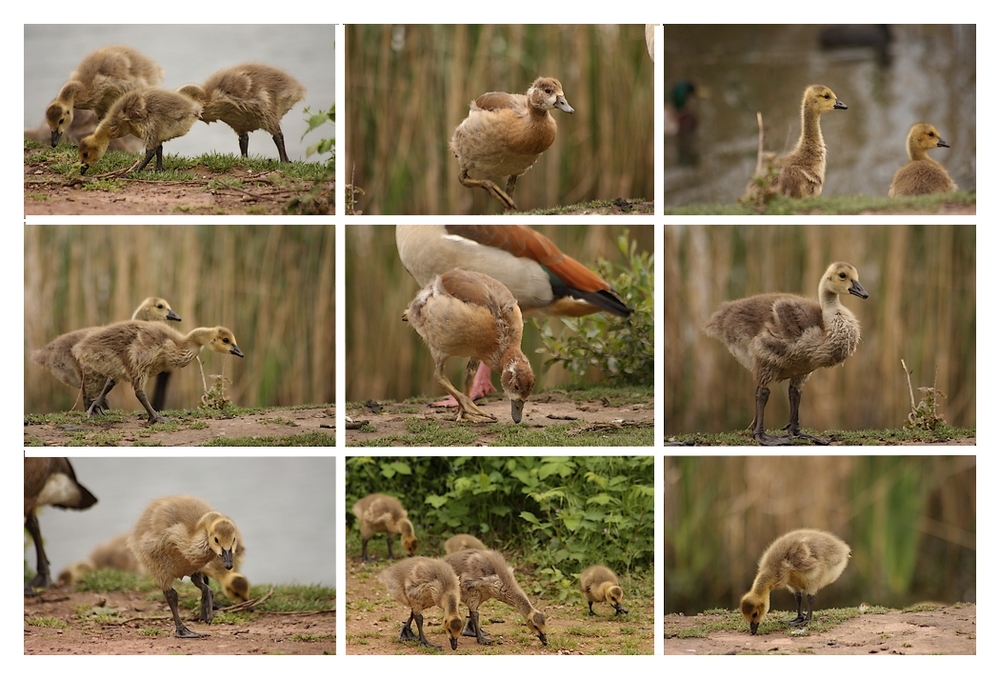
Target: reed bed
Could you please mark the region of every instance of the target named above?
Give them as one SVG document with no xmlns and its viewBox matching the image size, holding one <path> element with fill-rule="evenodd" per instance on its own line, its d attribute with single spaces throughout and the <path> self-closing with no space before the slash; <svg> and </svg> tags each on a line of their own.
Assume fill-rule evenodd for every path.
<svg viewBox="0 0 1000 679">
<path fill-rule="evenodd" d="M 474 214 L 499 212 L 499 205 L 483 191 L 466 188 L 458 182 L 458 165 L 447 145 L 456 126 L 468 115 L 469 103 L 485 91 L 525 92 L 536 77 L 543 75 L 559 78 L 575 114 L 553 113 L 559 126 L 558 138 L 517 186 L 517 204 L 526 209 L 551 207 L 598 199 L 653 198 L 653 130 L 654 100 L 653 65 L 647 55 L 642 25 L 495 25 L 401 26 L 349 25 L 346 29 L 346 151 L 348 180 L 365 192 L 358 198 L 357 209 L 364 214 Z"/>
<path fill-rule="evenodd" d="M 820 608 L 867 604 L 900 607 L 929 600 L 946 603 L 976 600 L 976 456 L 943 457 L 939 456 L 800 456 L 796 457 L 666 457 L 664 469 L 664 532 L 665 611 L 692 614 L 711 608 L 735 608 L 755 577 L 757 561 L 770 542 L 787 531 L 807 527 L 830 530 L 852 547 L 852 558 L 841 579 L 821 593 Z M 774 593 L 771 606 L 787 610 L 795 603 L 789 594 Z"/>
<path fill-rule="evenodd" d="M 831 261 L 847 261 L 855 265 L 870 299 L 842 299 L 859 319 L 863 338 L 857 352 L 840 368 L 816 370 L 805 386 L 800 410 L 802 425 L 816 430 L 901 428 L 911 408 L 902 358 L 911 371 L 914 389 L 933 385 L 937 369 L 937 387 L 947 395 L 938 409 L 950 425 L 975 428 L 976 396 L 976 234 L 974 226 L 702 226 L 696 227 L 666 226 L 664 239 L 665 285 L 664 329 L 665 429 L 667 433 L 719 432 L 745 429 L 753 418 L 754 381 L 750 372 L 737 362 L 720 342 L 703 334 L 702 327 L 721 302 L 763 292 L 792 292 L 815 298 L 820 276 Z M 773 388 L 765 423 L 778 428 L 787 422 L 786 382 Z"/>
<path fill-rule="evenodd" d="M 402 314 L 420 288 L 400 262 L 395 243 L 395 229 L 391 226 L 348 226 L 346 232 L 345 273 L 347 365 L 346 396 L 349 402 L 377 399 L 403 400 L 422 395 L 443 393 L 433 379 L 434 368 L 430 353 L 417 333 L 401 320 Z M 578 227 L 534 227 L 553 240 L 562 251 L 591 266 L 601 257 L 619 266 L 626 265 L 617 246 L 617 239 L 625 227 L 600 226 Z M 553 367 L 543 375 L 541 367 L 546 357 L 536 352 L 541 345 L 535 323 L 559 323 L 554 319 L 526 319 L 522 348 L 532 364 L 536 375 L 535 391 L 570 383 L 571 377 L 559 367 Z M 637 241 L 639 250 L 653 251 L 653 228 L 629 227 L 630 238 Z M 465 360 L 454 358 L 447 363 L 449 377 L 459 389 L 464 382 Z M 591 383 L 600 382 L 600 375 L 594 375 Z"/>
<path fill-rule="evenodd" d="M 164 297 L 183 320 L 170 326 L 184 333 L 197 326 L 223 325 L 232 329 L 245 356 L 244 360 L 202 351 L 206 375 L 223 373 L 233 383 L 226 388 L 232 402 L 240 406 L 286 406 L 335 401 L 334 227 L 330 226 L 25 226 L 24 244 L 25 412 L 52 412 L 71 409 L 79 395 L 30 361 L 30 353 L 64 332 L 126 319 L 146 296 Z M 172 376 L 166 408 L 194 408 L 203 392 L 199 369 L 194 364 Z M 127 386 L 117 386 L 111 394 L 113 408 L 142 409 Z"/>
</svg>

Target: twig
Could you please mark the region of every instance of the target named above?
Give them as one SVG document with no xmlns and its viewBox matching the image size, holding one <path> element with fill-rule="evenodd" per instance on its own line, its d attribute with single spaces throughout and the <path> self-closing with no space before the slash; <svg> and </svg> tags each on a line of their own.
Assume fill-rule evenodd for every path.
<svg viewBox="0 0 1000 679">
<path fill-rule="evenodd" d="M 910 377 L 911 373 L 908 369 L 905 363 L 905 360 L 901 359 L 902 365 L 906 374 L 911 404 L 911 411 L 915 411 L 916 407 Z M 935 389 L 936 387 L 936 377 L 935 379 Z"/>
<path fill-rule="evenodd" d="M 758 148 L 757 161 L 754 176 L 760 176 L 763 170 L 764 146 L 764 130 L 761 111 L 757 111 L 756 115 L 759 133 L 758 138 Z"/>
</svg>

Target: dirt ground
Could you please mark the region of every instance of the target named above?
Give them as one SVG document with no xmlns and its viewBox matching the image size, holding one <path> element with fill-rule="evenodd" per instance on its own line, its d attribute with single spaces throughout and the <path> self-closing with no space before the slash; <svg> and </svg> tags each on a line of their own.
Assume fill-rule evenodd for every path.
<svg viewBox="0 0 1000 679">
<path fill-rule="evenodd" d="M 529 592 L 528 596 L 546 616 L 547 646 L 531 633 L 521 615 L 511 607 L 493 600 L 483 603 L 479 608 L 482 627 L 494 641 L 492 645 L 480 646 L 473 637 L 460 637 L 457 651 L 451 651 L 443 625 L 443 616 L 439 607 L 424 611 L 424 630 L 429 642 L 444 648 L 440 651 L 397 640 L 398 634 L 409 613 L 405 607 L 389 597 L 378 576 L 391 562 L 384 560 L 384 543 L 381 544 L 383 559 L 363 565 L 359 556 L 350 553 L 347 557 L 345 619 L 346 646 L 348 655 L 439 654 L 477 655 L 539 655 L 650 654 L 654 653 L 653 600 L 641 601 L 627 597 L 623 604 L 630 614 L 617 618 L 610 606 L 595 605 L 596 616 L 591 617 L 582 598 L 573 598 L 565 604 L 541 602 Z M 515 575 L 527 592 L 523 576 L 515 566 Z M 467 615 L 467 608 L 460 604 L 460 614 Z M 368 546 L 373 550 L 375 539 Z"/>
<path fill-rule="evenodd" d="M 264 413 L 236 416 L 224 419 L 181 416 L 172 418 L 177 426 L 165 425 L 148 426 L 145 414 L 137 411 L 124 422 L 102 422 L 100 416 L 88 421 L 83 415 L 78 422 L 54 424 L 25 424 L 24 429 L 24 446 L 120 445 L 199 446 L 216 439 L 251 437 L 305 437 L 309 435 L 326 436 L 335 441 L 335 412 L 332 406 L 318 406 L 314 408 L 279 410 L 271 410 Z"/>
<path fill-rule="evenodd" d="M 525 403 L 520 426 L 541 428 L 557 423 L 579 425 L 573 430 L 590 432 L 609 431 L 629 427 L 648 427 L 651 435 L 655 417 L 652 399 L 647 403 L 614 406 L 597 401 L 577 402 L 558 392 L 547 392 L 534 395 Z M 454 422 L 456 409 L 408 403 L 379 403 L 376 408 L 370 402 L 364 408 L 348 407 L 347 445 L 354 445 L 378 439 L 401 437 L 409 432 L 407 421 L 415 417 L 436 422 L 444 428 L 468 427 L 469 423 Z M 497 422 L 511 424 L 510 405 L 505 398 L 491 397 L 477 402 L 478 407 L 497 417 Z M 498 433 L 487 431 L 487 426 L 479 425 L 480 434 L 472 445 L 483 446 L 497 443 Z M 362 428 L 353 428 L 364 422 L 368 424 Z"/>
<path fill-rule="evenodd" d="M 162 594 L 154 596 L 138 592 L 82 593 L 53 589 L 38 596 L 24 598 L 24 654 L 86 655 L 239 654 L 335 654 L 336 615 L 334 610 L 303 612 L 255 612 L 248 624 L 210 624 L 184 621 L 193 631 L 209 635 L 199 639 L 178 639 L 173 634 L 173 622 Z"/>
<path fill-rule="evenodd" d="M 724 617 L 720 614 L 707 614 L 690 617 L 670 615 L 664 617 L 664 655 L 756 654 L 829 655 L 976 655 L 976 604 L 955 606 L 942 606 L 936 609 L 908 612 L 894 611 L 878 614 L 864 614 L 848 620 L 825 632 L 813 633 L 807 631 L 752 635 L 747 631 L 713 631 L 706 637 L 677 637 L 684 631 Z"/>
</svg>

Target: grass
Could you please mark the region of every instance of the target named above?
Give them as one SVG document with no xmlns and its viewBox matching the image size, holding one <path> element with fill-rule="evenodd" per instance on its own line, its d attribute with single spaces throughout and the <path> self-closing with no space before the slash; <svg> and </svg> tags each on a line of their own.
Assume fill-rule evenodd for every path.
<svg viewBox="0 0 1000 679">
<path fill-rule="evenodd" d="M 848 431 L 833 430 L 824 432 L 804 431 L 830 438 L 835 442 L 845 445 L 856 446 L 893 445 L 941 443 L 976 437 L 976 429 L 943 425 L 933 432 L 909 428 Z M 669 435 L 666 442 L 676 445 L 752 446 L 756 444 L 749 430 L 712 434 L 699 433 Z M 783 435 L 783 430 L 774 430 L 768 433 Z M 801 445 L 810 445 L 809 440 L 803 439 Z"/>
<path fill-rule="evenodd" d="M 961 191 L 950 194 L 938 194 L 923 196 L 894 198 L 866 196 L 823 196 L 801 199 L 776 197 L 761 211 L 751 204 L 734 203 L 706 204 L 664 207 L 666 214 L 683 215 L 821 215 L 870 214 L 935 214 L 950 208 L 976 206 L 976 192 Z"/>
<path fill-rule="evenodd" d="M 890 613 L 891 609 L 878 606 L 870 606 L 865 608 L 855 607 L 814 611 L 812 621 L 805 627 L 789 627 L 786 621 L 795 617 L 795 612 L 772 609 L 758 628 L 758 637 L 770 634 L 783 634 L 790 637 L 809 636 L 827 631 L 836 627 L 846 621 L 864 615 L 877 615 Z M 707 638 L 714 632 L 726 632 L 749 633 L 747 622 L 739 610 L 711 609 L 689 619 L 691 626 L 672 632 L 665 632 L 664 638 Z"/>
</svg>

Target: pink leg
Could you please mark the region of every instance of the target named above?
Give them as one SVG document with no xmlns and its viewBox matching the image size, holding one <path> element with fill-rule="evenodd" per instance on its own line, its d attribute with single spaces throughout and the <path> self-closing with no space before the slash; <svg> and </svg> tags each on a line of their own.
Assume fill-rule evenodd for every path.
<svg viewBox="0 0 1000 679">
<path fill-rule="evenodd" d="M 490 368 L 481 362 L 475 376 L 470 396 L 473 401 L 481 397 L 495 392 L 496 390 L 491 381 L 491 372 Z M 455 407 L 458 405 L 456 400 L 450 396 L 446 399 L 439 402 L 432 403 L 431 406 Z"/>
</svg>

